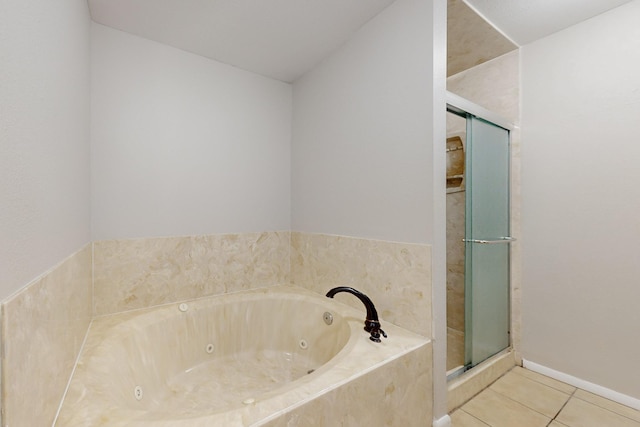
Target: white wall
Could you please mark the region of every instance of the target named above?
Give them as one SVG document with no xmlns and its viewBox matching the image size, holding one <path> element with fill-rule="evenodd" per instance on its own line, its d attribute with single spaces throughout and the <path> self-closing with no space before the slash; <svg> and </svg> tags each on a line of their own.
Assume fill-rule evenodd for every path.
<svg viewBox="0 0 640 427">
<path fill-rule="evenodd" d="M 432 157 L 433 87 L 433 7 L 431 3 L 418 0 L 398 0 L 362 28 L 341 48 L 294 84 L 294 107 L 292 161 L 292 228 L 297 231 L 325 233 L 415 243 L 431 242 L 433 233 L 433 196 Z"/>
<path fill-rule="evenodd" d="M 59 2 L 44 0 L 1 0 L 0 5 L 0 271 L 0 299 L 5 298 L 88 243 L 90 239 L 89 188 L 89 54 L 90 21 L 86 0 L 70 0 Z"/>
<path fill-rule="evenodd" d="M 640 356 L 640 264 L 637 251 L 640 238 L 640 142 L 640 87 L 637 80 L 640 75 L 640 1 L 636 1 L 524 47 L 522 51 L 522 173 L 523 209 L 522 213 L 523 285 L 523 355 L 525 359 L 636 398 L 640 398 L 640 370 L 636 367 Z"/>
<path fill-rule="evenodd" d="M 92 208 L 94 240 L 121 238 L 282 230 L 290 229 L 290 177 L 291 85 L 270 79 L 173 48 L 99 25 L 92 24 Z"/>
<path fill-rule="evenodd" d="M 438 421 L 447 414 L 446 363 L 446 201 L 445 187 L 446 167 L 445 141 L 446 29 L 446 1 L 398 0 L 363 27 L 344 45 L 294 84 L 292 156 L 292 229 L 296 231 L 342 235 L 432 245 L 432 302 L 434 351 L 434 416 Z"/>
</svg>

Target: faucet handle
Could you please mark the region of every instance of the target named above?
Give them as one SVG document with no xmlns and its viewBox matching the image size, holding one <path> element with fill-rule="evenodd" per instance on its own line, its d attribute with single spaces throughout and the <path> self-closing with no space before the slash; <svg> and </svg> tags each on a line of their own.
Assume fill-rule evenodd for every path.
<svg viewBox="0 0 640 427">
<path fill-rule="evenodd" d="M 381 335 L 381 333 L 384 338 L 387 338 L 387 336 L 385 332 L 381 329 L 375 329 L 370 332 L 371 336 L 369 337 L 371 341 L 378 343 L 382 342 L 381 341 L 380 336 Z"/>
<path fill-rule="evenodd" d="M 380 323 L 378 322 L 370 322 L 365 329 L 368 332 L 370 332 L 370 340 L 374 342 L 379 343 L 381 342 L 380 335 L 381 335 L 385 338 L 387 338 L 387 334 L 380 327 Z"/>
</svg>

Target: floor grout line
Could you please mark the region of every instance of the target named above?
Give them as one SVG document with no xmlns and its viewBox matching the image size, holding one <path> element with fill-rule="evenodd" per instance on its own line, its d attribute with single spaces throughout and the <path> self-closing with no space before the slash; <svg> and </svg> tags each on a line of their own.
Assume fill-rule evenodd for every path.
<svg viewBox="0 0 640 427">
<path fill-rule="evenodd" d="M 528 405 L 515 399 L 508 395 L 502 393 L 492 388 L 493 384 L 487 388 L 490 389 L 494 392 L 510 400 L 523 406 L 528 409 L 537 413 L 547 418 L 551 418 L 547 414 L 543 413 L 536 409 L 532 408 Z M 567 394 L 548 385 L 534 380 L 524 376 L 520 376 L 523 378 L 544 386 L 556 391 Z M 560 410 L 561 411 L 576 391 L 575 389 L 568 397 Z M 553 421 L 559 412 L 554 416 L 554 417 L 550 419 L 549 424 Z"/>
<path fill-rule="evenodd" d="M 626 415 L 616 411 L 597 404 L 582 398 L 575 396 L 575 399 L 581 400 L 583 402 L 614 414 L 627 419 L 636 423 L 640 426 L 640 421 L 637 420 Z M 618 402 L 611 401 L 611 402 L 616 403 Z M 576 391 L 579 390 L 578 388 Z M 574 397 L 573 394 L 572 397 Z M 607 398 L 602 398 L 605 399 Z M 635 408 L 630 408 L 633 409 Z"/>
<path fill-rule="evenodd" d="M 551 388 L 555 390 L 566 394 L 570 394 L 565 391 L 561 390 L 546 383 L 530 377 L 525 375 L 520 374 L 518 370 L 513 370 L 513 373 L 520 376 L 520 377 L 528 379 L 537 383 L 540 384 L 544 385 Z M 537 373 L 532 371 L 528 371 L 544 377 L 546 379 L 552 380 L 571 387 L 573 388 L 571 395 L 579 388 L 563 382 Z M 526 371 L 526 368 L 522 368 L 520 369 L 525 369 Z"/>
<path fill-rule="evenodd" d="M 468 412 L 461 409 L 459 409 L 463 412 L 477 420 L 483 424 L 489 427 L 494 427 L 491 425 L 486 423 L 481 419 Z"/>
<path fill-rule="evenodd" d="M 545 417 L 546 418 L 550 418 L 549 416 L 533 408 L 532 408 L 525 404 L 517 400 L 512 398 L 509 396 L 492 389 L 490 390 L 501 396 L 530 410 Z M 554 420 L 550 419 L 550 422 Z"/>
<path fill-rule="evenodd" d="M 557 419 L 558 416 L 566 406 L 569 402 L 574 396 L 578 389 L 579 388 L 575 388 L 573 392 L 570 394 L 568 398 L 552 419 L 549 424 L 550 424 Z"/>
</svg>

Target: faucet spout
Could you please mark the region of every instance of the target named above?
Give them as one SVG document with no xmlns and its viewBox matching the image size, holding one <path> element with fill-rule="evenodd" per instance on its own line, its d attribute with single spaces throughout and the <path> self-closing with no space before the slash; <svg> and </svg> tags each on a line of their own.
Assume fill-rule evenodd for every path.
<svg viewBox="0 0 640 427">
<path fill-rule="evenodd" d="M 387 337 L 386 333 L 381 328 L 375 306 L 369 297 L 361 292 L 351 287 L 341 286 L 343 287 L 336 287 L 328 291 L 326 295 L 327 297 L 332 298 L 338 293 L 343 292 L 349 293 L 357 297 L 365 306 L 367 312 L 365 321 L 364 322 L 365 325 L 364 330 L 371 334 L 370 339 L 375 342 L 381 342 L 380 335 Z"/>
</svg>

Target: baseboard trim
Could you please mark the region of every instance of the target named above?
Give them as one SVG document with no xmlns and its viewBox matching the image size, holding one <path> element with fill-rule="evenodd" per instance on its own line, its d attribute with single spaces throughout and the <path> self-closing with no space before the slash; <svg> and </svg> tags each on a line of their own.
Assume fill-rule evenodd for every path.
<svg viewBox="0 0 640 427">
<path fill-rule="evenodd" d="M 605 398 L 621 404 L 635 409 L 640 411 L 640 399 L 638 399 L 590 382 L 527 360 L 523 358 L 523 367 L 530 370 L 566 383 Z"/>
<path fill-rule="evenodd" d="M 435 427 L 451 427 L 451 419 L 449 415 L 446 415 L 436 420 L 434 420 L 432 426 Z"/>
</svg>

